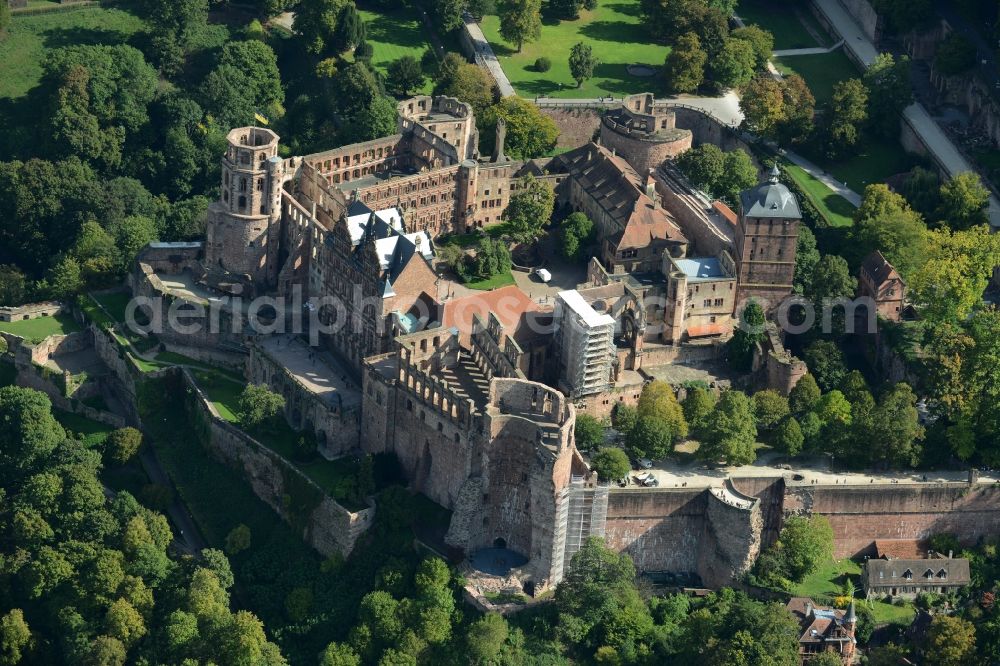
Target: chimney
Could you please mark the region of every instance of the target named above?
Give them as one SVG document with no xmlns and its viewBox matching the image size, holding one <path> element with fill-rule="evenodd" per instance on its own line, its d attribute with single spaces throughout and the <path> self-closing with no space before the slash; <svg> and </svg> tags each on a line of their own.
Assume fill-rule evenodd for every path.
<svg viewBox="0 0 1000 666">
<path fill-rule="evenodd" d="M 497 118 L 495 144 L 491 162 L 506 162 L 507 158 L 504 154 L 506 130 L 506 121 L 502 118 Z"/>
</svg>

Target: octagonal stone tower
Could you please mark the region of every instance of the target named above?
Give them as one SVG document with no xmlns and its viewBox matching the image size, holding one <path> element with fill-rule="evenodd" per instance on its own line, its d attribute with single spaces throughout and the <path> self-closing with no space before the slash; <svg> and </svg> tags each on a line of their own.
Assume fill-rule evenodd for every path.
<svg viewBox="0 0 1000 666">
<path fill-rule="evenodd" d="M 227 137 L 228 147 L 222 161 L 221 199 L 209 206 L 206 235 L 206 261 L 208 270 L 221 270 L 249 278 L 256 292 L 261 293 L 275 285 L 279 268 L 279 254 L 281 209 L 280 198 L 285 164 L 278 154 L 279 135 L 266 128 L 244 127 L 231 130 Z"/>
</svg>

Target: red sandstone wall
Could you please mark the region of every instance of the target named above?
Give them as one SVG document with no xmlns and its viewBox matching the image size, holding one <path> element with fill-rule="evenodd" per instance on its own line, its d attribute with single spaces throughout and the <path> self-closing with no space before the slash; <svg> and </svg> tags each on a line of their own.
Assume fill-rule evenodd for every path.
<svg viewBox="0 0 1000 666">
<path fill-rule="evenodd" d="M 810 511 L 828 517 L 834 531 L 836 557 L 854 556 L 866 553 L 875 539 L 925 539 L 939 532 L 954 533 L 963 544 L 973 544 L 982 537 L 1000 534 L 1000 488 L 980 486 L 973 489 L 965 484 L 943 484 L 907 485 L 901 484 L 896 486 L 790 487 L 786 492 L 784 508 L 786 514 Z"/>
<path fill-rule="evenodd" d="M 706 494 L 704 490 L 688 490 L 614 489 L 610 492 L 606 528 L 606 542 L 617 551 L 625 551 L 632 557 L 639 571 L 697 572 L 699 544 L 704 534 Z"/>
</svg>

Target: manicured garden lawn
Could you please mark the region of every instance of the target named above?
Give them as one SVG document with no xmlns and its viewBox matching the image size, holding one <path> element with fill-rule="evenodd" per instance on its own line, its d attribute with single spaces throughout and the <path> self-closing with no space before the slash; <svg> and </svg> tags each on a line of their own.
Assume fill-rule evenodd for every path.
<svg viewBox="0 0 1000 666">
<path fill-rule="evenodd" d="M 367 34 L 366 40 L 373 48 L 372 66 L 385 74 L 390 63 L 406 55 L 412 56 L 419 62 L 425 50 L 430 47 L 426 29 L 414 10 L 404 8 L 396 12 L 380 8 L 367 9 L 359 7 L 359 12 L 366 24 Z M 413 91 L 428 94 L 434 85 L 428 80 L 420 91 Z"/>
<path fill-rule="evenodd" d="M 795 73 L 800 75 L 805 80 L 817 101 L 817 105 L 828 103 L 832 97 L 834 84 L 850 78 L 860 78 L 861 74 L 850 59 L 840 49 L 826 54 L 791 56 L 773 59 L 776 68 L 784 75 Z"/>
<path fill-rule="evenodd" d="M 83 443 L 89 448 L 94 448 L 102 443 L 107 435 L 115 428 L 73 413 L 64 411 L 53 408 L 53 414 L 57 421 L 66 429 L 82 437 Z"/>
<path fill-rule="evenodd" d="M 770 31 L 774 37 L 774 46 L 775 50 L 822 47 L 803 27 L 800 21 L 790 9 L 785 7 L 776 10 L 774 0 L 740 0 L 735 12 L 747 25 L 755 24 L 766 30 Z M 808 9 L 804 8 L 807 14 Z"/>
<path fill-rule="evenodd" d="M 499 20 L 497 16 L 485 16 L 481 25 L 515 90 L 523 97 L 544 96 L 570 98 L 593 98 L 609 95 L 619 96 L 644 92 L 662 92 L 661 77 L 637 77 L 629 74 L 625 68 L 631 64 L 646 64 L 659 68 L 670 50 L 668 46 L 654 44 L 642 25 L 639 0 L 599 0 L 595 11 L 583 11 L 580 18 L 574 21 L 543 20 L 541 39 L 523 46 L 522 53 L 516 53 L 516 44 L 508 44 L 499 36 Z M 568 59 L 571 48 L 578 42 L 588 43 L 601 63 L 595 69 L 595 76 L 578 89 L 569 72 Z M 548 72 L 537 72 L 533 65 L 539 56 L 549 57 L 552 66 Z"/>
<path fill-rule="evenodd" d="M 81 330 L 80 327 L 70 314 L 62 313 L 55 316 L 39 317 L 34 319 L 9 322 L 0 322 L 0 331 L 6 332 L 23 337 L 27 341 L 31 343 L 38 342 L 52 335 L 63 335 Z"/>
<path fill-rule="evenodd" d="M 831 190 L 824 183 L 794 164 L 786 162 L 784 166 L 787 172 L 807 195 L 831 227 L 848 227 L 853 225 L 853 215 L 855 208 L 851 203 Z"/>
<path fill-rule="evenodd" d="M 846 578 L 852 578 L 856 586 L 860 586 L 861 566 L 849 558 L 836 561 L 831 560 L 791 590 L 792 595 L 810 597 L 819 604 L 827 604 L 832 602 L 833 598 L 842 594 Z M 915 611 L 912 604 L 897 606 L 879 601 L 857 598 L 856 605 L 868 605 L 872 609 L 876 624 L 897 624 L 910 625 L 915 615 Z"/>
<path fill-rule="evenodd" d="M 473 289 L 486 291 L 510 285 L 515 284 L 514 277 L 510 271 L 493 276 L 488 279 L 465 283 L 464 286 Z"/>
</svg>

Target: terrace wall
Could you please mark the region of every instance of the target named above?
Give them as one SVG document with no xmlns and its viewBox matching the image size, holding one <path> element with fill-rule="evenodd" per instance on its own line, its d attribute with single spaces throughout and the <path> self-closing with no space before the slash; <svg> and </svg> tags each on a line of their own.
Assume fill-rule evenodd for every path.
<svg viewBox="0 0 1000 666">
<path fill-rule="evenodd" d="M 186 389 L 188 411 L 202 436 L 202 442 L 216 458 L 242 475 L 257 497 L 266 503 L 310 545 L 325 556 L 350 554 L 359 536 L 373 524 L 375 510 L 374 502 L 370 502 L 368 508 L 353 512 L 344 508 L 290 462 L 220 417 L 212 404 L 197 386 L 186 369 L 181 371 Z"/>
</svg>

